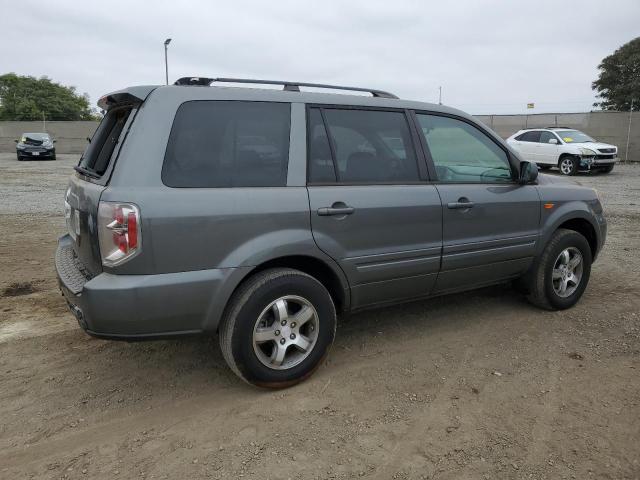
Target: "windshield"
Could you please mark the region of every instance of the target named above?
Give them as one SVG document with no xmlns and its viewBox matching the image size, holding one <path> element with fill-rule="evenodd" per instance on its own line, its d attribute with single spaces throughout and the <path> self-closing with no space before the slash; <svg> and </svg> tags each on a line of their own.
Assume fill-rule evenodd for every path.
<svg viewBox="0 0 640 480">
<path fill-rule="evenodd" d="M 593 143 L 596 141 L 584 133 L 576 130 L 562 130 L 560 131 L 556 131 L 565 143 Z"/>
<path fill-rule="evenodd" d="M 20 139 L 20 143 L 32 145 L 36 145 L 47 144 L 51 141 L 49 135 L 44 133 L 24 133 Z"/>
<path fill-rule="evenodd" d="M 40 140 L 48 139 L 49 137 L 49 135 L 44 133 L 25 133 L 24 132 L 23 137 L 28 137 L 33 139 Z"/>
</svg>

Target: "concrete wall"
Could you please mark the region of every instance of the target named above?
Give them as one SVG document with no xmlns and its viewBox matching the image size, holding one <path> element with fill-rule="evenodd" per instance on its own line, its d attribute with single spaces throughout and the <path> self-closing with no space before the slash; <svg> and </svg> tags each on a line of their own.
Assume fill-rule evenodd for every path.
<svg viewBox="0 0 640 480">
<path fill-rule="evenodd" d="M 46 130 L 56 141 L 56 153 L 82 153 L 87 143 L 86 137 L 93 134 L 99 122 L 91 121 L 48 121 L 46 124 Z M 0 121 L 0 152 L 15 152 L 15 146 L 14 140 L 19 139 L 22 133 L 31 132 L 43 132 L 43 125 L 42 121 L 22 122 Z"/>
<path fill-rule="evenodd" d="M 520 129 L 529 127 L 565 126 L 581 130 L 601 141 L 618 146 L 620 158 L 624 160 L 627 156 L 626 147 L 629 112 L 594 112 L 590 113 L 514 115 L 489 115 L 476 117 L 505 139 Z M 57 140 L 56 149 L 58 153 L 81 153 L 86 145 L 86 137 L 92 135 L 98 122 L 73 122 L 53 121 L 45 123 L 47 131 Z M 0 122 L 0 152 L 10 152 L 15 150 L 15 140 L 24 132 L 42 132 L 42 122 Z M 632 125 L 628 157 L 630 161 L 640 161 L 640 113 L 634 112 L 632 118 Z"/>
<path fill-rule="evenodd" d="M 513 115 L 493 115 L 475 116 L 503 138 L 507 138 L 520 129 L 536 127 L 557 126 L 565 126 L 583 131 L 598 140 L 618 146 L 618 155 L 623 160 L 627 157 L 626 146 L 629 121 L 629 112 L 592 112 L 588 113 Z M 633 112 L 628 157 L 629 161 L 640 161 L 640 112 Z"/>
</svg>

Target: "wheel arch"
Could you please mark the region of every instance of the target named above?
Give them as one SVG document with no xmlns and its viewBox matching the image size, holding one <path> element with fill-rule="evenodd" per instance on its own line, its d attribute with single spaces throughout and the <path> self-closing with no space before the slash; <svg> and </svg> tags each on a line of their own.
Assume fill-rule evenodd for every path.
<svg viewBox="0 0 640 480">
<path fill-rule="evenodd" d="M 598 239 L 595 227 L 590 221 L 585 218 L 578 217 L 576 218 L 569 219 L 558 225 L 555 231 L 561 228 L 575 231 L 584 236 L 589 244 L 591 250 L 592 258 L 595 259 L 598 249 Z"/>
<path fill-rule="evenodd" d="M 592 259 L 595 260 L 601 241 L 599 230 L 592 215 L 586 206 L 581 202 L 569 202 L 561 207 L 552 217 L 548 218 L 543 227 L 543 232 L 538 255 L 541 254 L 555 232 L 561 228 L 572 230 L 577 232 L 584 236 L 589 244 L 592 255 Z"/>
<path fill-rule="evenodd" d="M 559 167 L 561 160 L 567 157 L 575 158 L 579 158 L 579 155 L 572 153 L 566 152 L 564 152 L 560 154 L 556 163 L 556 167 L 557 165 Z"/>
<path fill-rule="evenodd" d="M 330 258 L 322 258 L 318 256 L 306 254 L 292 254 L 294 255 L 279 256 L 267 259 L 253 266 L 237 269 L 233 279 L 229 279 L 232 285 L 227 291 L 221 293 L 213 300 L 205 320 L 203 331 L 214 332 L 218 330 L 219 324 L 235 292 L 247 281 L 257 273 L 272 268 L 291 268 L 304 272 L 320 281 L 327 289 L 336 307 L 337 313 L 350 310 L 350 290 L 347 278 L 338 265 Z"/>
<path fill-rule="evenodd" d="M 306 255 L 290 255 L 274 258 L 266 261 L 253 268 L 244 278 L 243 282 L 251 276 L 259 272 L 272 268 L 290 268 L 302 271 L 315 278 L 323 284 L 331 296 L 338 312 L 342 312 L 349 309 L 350 301 L 349 286 L 346 278 L 337 265 L 330 265 L 329 262 L 314 256 Z"/>
</svg>

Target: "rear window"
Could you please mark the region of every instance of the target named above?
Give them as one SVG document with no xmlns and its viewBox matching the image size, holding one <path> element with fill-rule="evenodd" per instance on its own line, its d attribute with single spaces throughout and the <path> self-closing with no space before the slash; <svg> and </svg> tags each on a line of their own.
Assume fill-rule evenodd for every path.
<svg viewBox="0 0 640 480">
<path fill-rule="evenodd" d="M 286 185 L 289 150 L 290 116 L 290 104 L 283 103 L 230 101 L 192 101 L 182 104 L 178 109 L 169 138 L 162 171 L 163 184 L 172 187 L 195 188 L 244 187 L 273 187 Z"/>
<path fill-rule="evenodd" d="M 127 108 L 119 108 L 108 111 L 96 130 L 80 161 L 79 166 L 100 176 L 104 174 L 108 167 L 112 156 L 122 134 L 125 125 L 132 111 L 128 106 Z"/>
</svg>

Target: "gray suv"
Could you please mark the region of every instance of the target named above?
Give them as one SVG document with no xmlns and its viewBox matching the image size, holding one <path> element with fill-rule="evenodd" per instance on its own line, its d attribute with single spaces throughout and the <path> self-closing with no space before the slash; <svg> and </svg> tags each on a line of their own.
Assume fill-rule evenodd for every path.
<svg viewBox="0 0 640 480">
<path fill-rule="evenodd" d="M 514 281 L 535 305 L 548 309 L 566 309 L 577 303 L 588 283 L 591 266 L 606 238 L 606 224 L 597 192 L 566 180 L 539 174 L 535 164 L 524 162 L 503 140 L 467 114 L 444 106 L 403 100 L 383 91 L 301 83 L 232 79 L 184 78 L 169 86 L 138 86 L 110 93 L 98 101 L 106 114 L 71 177 L 64 204 L 69 233 L 60 238 L 55 258 L 60 287 L 80 326 L 92 336 L 129 340 L 218 333 L 224 357 L 234 372 L 251 384 L 280 388 L 303 380 L 321 364 L 334 340 L 337 314 Z M 300 91 L 300 86 L 369 92 L 367 96 Z M 284 90 L 218 86 L 228 82 L 284 85 Z"/>
</svg>

